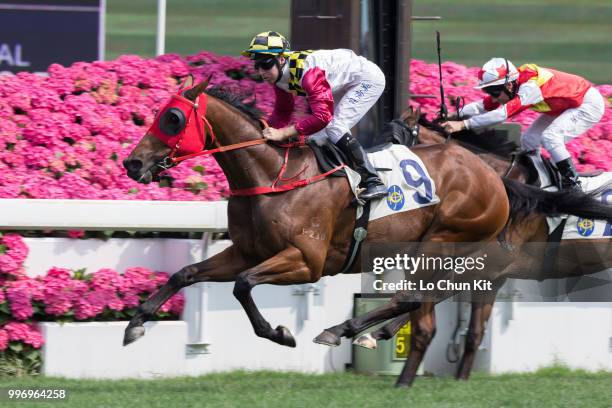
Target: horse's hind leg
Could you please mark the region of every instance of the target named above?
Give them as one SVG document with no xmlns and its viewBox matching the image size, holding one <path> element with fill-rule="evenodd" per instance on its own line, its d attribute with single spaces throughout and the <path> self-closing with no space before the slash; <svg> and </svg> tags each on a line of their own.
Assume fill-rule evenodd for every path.
<svg viewBox="0 0 612 408">
<path fill-rule="evenodd" d="M 261 263 L 239 274 L 236 280 L 233 293 L 243 307 L 250 321 L 257 336 L 265 338 L 286 346 L 295 347 L 296 342 L 289 330 L 283 326 L 273 329 L 267 320 L 262 316 L 251 295 L 251 290 L 258 284 L 273 284 L 282 285 L 307 283 L 312 282 L 312 275 L 310 269 L 305 262 L 301 251 L 294 247 L 290 247 Z"/>
<path fill-rule="evenodd" d="M 379 323 L 409 312 L 418 309 L 422 303 L 406 300 L 407 294 L 403 292 L 397 292 L 388 303 L 364 314 L 327 329 L 326 329 L 313 340 L 316 343 L 332 346 L 338 346 L 341 342 L 341 337 L 345 337 L 349 338 Z"/>
<path fill-rule="evenodd" d="M 456 374 L 457 379 L 467 380 L 470 376 L 476 354 L 484 336 L 486 324 L 490 317 L 494 305 L 496 290 L 491 296 L 487 295 L 487 299 L 477 302 L 471 302 L 471 312 L 470 321 L 465 343 L 464 353 L 461 359 L 458 370 Z M 497 288 L 501 286 L 500 284 Z"/>
<path fill-rule="evenodd" d="M 378 329 L 370 333 L 365 334 L 356 339 L 353 344 L 370 349 L 375 349 L 377 346 L 377 340 L 390 340 L 410 319 L 410 312 L 397 317 L 390 322 Z"/>
<path fill-rule="evenodd" d="M 416 312 L 411 315 L 411 325 L 410 348 L 406 362 L 402 371 L 396 382 L 396 386 L 411 386 L 416 376 L 417 371 L 423 359 L 427 349 L 436 332 L 435 307 L 434 303 L 426 302 Z"/>
<path fill-rule="evenodd" d="M 204 261 L 184 267 L 179 271 L 171 276 L 168 281 L 155 292 L 151 297 L 138 307 L 137 311 L 130 321 L 125 331 L 123 342 L 124 346 L 133 342 L 145 334 L 145 330 L 143 324 L 150 319 L 165 302 L 182 288 L 197 282 L 208 281 L 224 282 L 233 281 L 238 274 L 249 266 L 242 258 L 232 245 L 220 253 Z"/>
</svg>

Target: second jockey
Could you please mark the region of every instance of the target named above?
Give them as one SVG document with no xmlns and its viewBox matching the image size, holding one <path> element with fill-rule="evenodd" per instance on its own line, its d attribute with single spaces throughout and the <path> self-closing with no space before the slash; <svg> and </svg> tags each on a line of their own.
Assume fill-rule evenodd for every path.
<svg viewBox="0 0 612 408">
<path fill-rule="evenodd" d="M 605 104 L 602 95 L 586 80 L 578 76 L 531 64 L 522 65 L 517 69 L 511 62 L 504 58 L 493 58 L 484 64 L 478 75 L 479 82 L 477 88 L 488 94 L 484 99 L 467 105 L 459 112 L 459 117 L 464 121 L 450 121 L 442 124 L 449 133 L 465 129 L 485 127 L 500 123 L 528 108 L 543 114 L 533 122 L 521 138 L 522 150 L 539 152 L 542 145 L 546 148 L 562 177 L 561 183 L 564 190 L 580 189 L 580 182 L 570 154 L 564 144 L 582 134 L 599 122 L 605 112 Z"/>
<path fill-rule="evenodd" d="M 348 158 L 352 169 L 361 176 L 362 184 L 365 189 L 359 196 L 363 201 L 387 196 L 387 189 L 378 176 L 359 141 L 351 135 L 350 131 L 376 102 L 385 89 L 385 76 L 377 65 L 347 49 L 295 51 L 290 50 L 289 42 L 279 33 L 268 31 L 256 35 L 252 40 L 249 47 L 241 54 L 253 59 L 255 71 L 268 83 L 274 86 L 275 102 L 273 113 L 268 120 L 270 127 L 263 130 L 264 138 L 274 141 L 281 141 L 300 135 L 329 138 Z M 290 122 L 296 96 L 307 98 L 311 114 L 293 123 Z"/>
</svg>

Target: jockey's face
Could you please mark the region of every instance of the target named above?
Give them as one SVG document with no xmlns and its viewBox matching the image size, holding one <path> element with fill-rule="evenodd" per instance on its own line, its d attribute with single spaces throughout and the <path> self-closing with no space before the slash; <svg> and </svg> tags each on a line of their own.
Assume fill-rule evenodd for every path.
<svg viewBox="0 0 612 408">
<path fill-rule="evenodd" d="M 482 90 L 489 95 L 494 102 L 497 102 L 503 105 L 510 101 L 510 97 L 507 95 L 512 92 L 512 83 L 508 83 L 507 85 L 501 85 L 485 88 Z M 504 88 L 508 91 L 504 93 Z"/>
<path fill-rule="evenodd" d="M 272 60 L 256 60 L 254 67 L 257 72 L 263 79 L 265 81 L 270 84 L 275 84 L 280 74 L 277 64 Z M 285 61 L 285 57 L 278 57 L 277 59 L 280 65 L 283 65 Z"/>
</svg>

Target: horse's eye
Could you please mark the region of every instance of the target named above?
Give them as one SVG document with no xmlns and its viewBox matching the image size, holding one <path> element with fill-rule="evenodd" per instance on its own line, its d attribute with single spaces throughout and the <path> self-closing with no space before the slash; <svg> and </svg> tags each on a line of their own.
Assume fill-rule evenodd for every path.
<svg viewBox="0 0 612 408">
<path fill-rule="evenodd" d="M 180 109 L 174 108 L 170 108 L 165 112 L 160 120 L 159 126 L 160 130 L 169 135 L 172 136 L 179 134 L 184 128 L 186 122 L 184 113 Z"/>
</svg>

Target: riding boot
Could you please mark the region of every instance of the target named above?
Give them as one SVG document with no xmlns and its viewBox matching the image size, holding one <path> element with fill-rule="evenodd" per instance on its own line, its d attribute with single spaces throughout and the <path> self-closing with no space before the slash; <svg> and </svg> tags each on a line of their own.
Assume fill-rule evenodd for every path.
<svg viewBox="0 0 612 408">
<path fill-rule="evenodd" d="M 567 159 L 557 162 L 556 166 L 560 173 L 562 178 L 561 183 L 562 190 L 571 191 L 582 191 L 581 183 L 571 157 L 567 158 Z"/>
<path fill-rule="evenodd" d="M 387 195 L 387 189 L 378 176 L 375 169 L 369 161 L 366 153 L 358 140 L 349 134 L 346 134 L 335 144 L 347 157 L 352 169 L 356 171 L 361 177 L 362 183 L 366 190 L 359 195 L 359 198 L 368 201 L 375 198 L 384 197 Z"/>
</svg>

